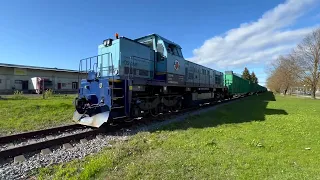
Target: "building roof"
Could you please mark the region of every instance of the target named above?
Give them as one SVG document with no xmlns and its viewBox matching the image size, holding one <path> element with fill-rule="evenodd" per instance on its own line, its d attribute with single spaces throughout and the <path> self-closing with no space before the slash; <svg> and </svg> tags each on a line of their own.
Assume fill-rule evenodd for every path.
<svg viewBox="0 0 320 180">
<path fill-rule="evenodd" d="M 16 68 L 27 69 L 33 69 L 38 70 L 51 71 L 64 72 L 77 73 L 80 71 L 76 70 L 63 69 L 55 68 L 42 67 L 34 66 L 20 65 L 14 64 L 10 64 L 0 63 L 0 67 Z"/>
</svg>

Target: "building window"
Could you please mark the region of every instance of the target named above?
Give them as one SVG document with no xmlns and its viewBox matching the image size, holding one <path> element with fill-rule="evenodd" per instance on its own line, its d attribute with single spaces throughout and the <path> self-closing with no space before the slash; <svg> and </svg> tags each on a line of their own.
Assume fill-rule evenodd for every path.
<svg viewBox="0 0 320 180">
<path fill-rule="evenodd" d="M 78 83 L 76 82 L 72 82 L 72 89 L 78 89 Z"/>
<path fill-rule="evenodd" d="M 22 81 L 20 80 L 15 80 L 15 84 L 22 84 Z"/>
<path fill-rule="evenodd" d="M 66 83 L 62 83 L 62 87 L 66 87 Z"/>
</svg>

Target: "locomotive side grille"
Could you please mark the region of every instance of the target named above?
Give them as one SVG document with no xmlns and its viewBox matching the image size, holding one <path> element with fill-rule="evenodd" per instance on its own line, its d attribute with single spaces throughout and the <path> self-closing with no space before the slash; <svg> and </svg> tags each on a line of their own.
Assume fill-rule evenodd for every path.
<svg viewBox="0 0 320 180">
<path fill-rule="evenodd" d="M 141 69 L 132 68 L 130 69 L 129 67 L 125 67 L 124 69 L 124 73 L 127 74 L 136 75 L 149 77 L 148 76 L 154 71 L 150 71 Z"/>
</svg>

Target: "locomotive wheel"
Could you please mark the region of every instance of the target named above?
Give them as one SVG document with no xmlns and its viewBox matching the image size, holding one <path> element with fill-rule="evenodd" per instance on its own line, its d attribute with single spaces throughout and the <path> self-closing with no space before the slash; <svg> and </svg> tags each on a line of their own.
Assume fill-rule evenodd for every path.
<svg viewBox="0 0 320 180">
<path fill-rule="evenodd" d="M 178 110 L 182 109 L 182 101 L 178 101 L 176 108 Z"/>
<path fill-rule="evenodd" d="M 178 101 L 176 105 L 172 107 L 171 108 L 172 111 L 176 111 L 181 110 L 182 106 L 182 102 L 180 101 Z"/>
<path fill-rule="evenodd" d="M 159 107 L 158 106 L 150 110 L 150 114 L 154 117 L 155 117 L 159 115 Z"/>
<path fill-rule="evenodd" d="M 157 107 L 158 109 L 158 113 L 164 113 L 165 109 L 164 105 L 163 104 L 159 104 Z"/>
<path fill-rule="evenodd" d="M 135 106 L 133 108 L 132 106 L 131 113 L 133 117 L 140 117 L 141 115 L 139 107 Z"/>
</svg>

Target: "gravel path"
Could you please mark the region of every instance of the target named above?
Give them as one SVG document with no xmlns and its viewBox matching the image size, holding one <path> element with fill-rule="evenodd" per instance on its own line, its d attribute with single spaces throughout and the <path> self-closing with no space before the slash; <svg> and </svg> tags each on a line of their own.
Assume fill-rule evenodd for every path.
<svg viewBox="0 0 320 180">
<path fill-rule="evenodd" d="M 23 140 L 14 142 L 7 144 L 0 144 L 0 151 L 5 150 L 9 148 L 23 146 L 29 144 L 46 141 L 52 139 L 60 138 L 66 136 L 79 133 L 84 132 L 91 130 L 90 128 L 88 128 L 84 129 L 72 130 L 66 132 L 62 132 L 59 134 L 54 134 L 42 137 L 36 137 L 31 139 L 27 139 L 27 141 Z"/>
</svg>

